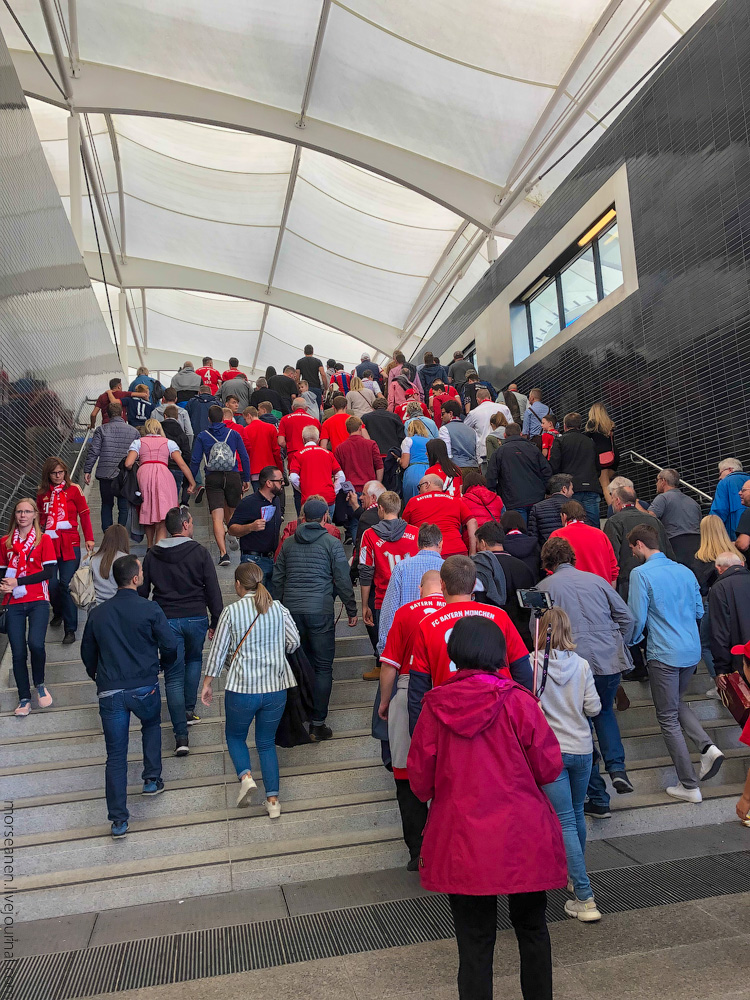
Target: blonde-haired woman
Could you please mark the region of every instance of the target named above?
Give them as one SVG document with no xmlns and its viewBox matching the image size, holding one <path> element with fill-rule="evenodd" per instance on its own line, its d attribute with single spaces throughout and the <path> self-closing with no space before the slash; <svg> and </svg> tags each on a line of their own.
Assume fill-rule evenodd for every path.
<svg viewBox="0 0 750 1000">
<path fill-rule="evenodd" d="M 347 404 L 346 408 L 349 413 L 361 419 L 364 415 L 372 411 L 375 398 L 375 393 L 370 389 L 365 387 L 362 380 L 356 376 L 351 379 L 350 388 L 346 394 Z"/>
<path fill-rule="evenodd" d="M 715 561 L 721 553 L 734 551 L 735 547 L 728 534 L 723 520 L 715 513 L 703 517 L 700 523 L 700 545 L 696 553 L 692 568 L 699 584 L 704 610 L 704 614 L 699 623 L 699 628 L 702 657 L 712 678 L 716 676 L 711 648 L 711 627 L 709 615 L 709 591 L 718 578 Z M 718 699 L 720 696 L 715 684 L 705 693 L 707 697 Z"/>
<path fill-rule="evenodd" d="M 57 556 L 52 539 L 41 530 L 37 504 L 30 498 L 22 498 L 15 504 L 9 521 L 8 532 L 0 541 L 0 568 L 3 578 L 0 584 L 0 595 L 6 611 L 6 628 L 11 649 L 13 671 L 19 698 L 14 714 L 20 717 L 28 716 L 31 710 L 31 696 L 27 660 L 30 652 L 33 683 L 40 709 L 52 706 L 52 698 L 45 686 L 45 669 L 46 661 L 45 640 L 49 616 L 49 582 L 57 566 Z"/>
<path fill-rule="evenodd" d="M 140 523 L 145 527 L 148 548 L 166 536 L 164 520 L 169 510 L 178 504 L 176 483 L 168 465 L 169 459 L 173 459 L 189 483 L 187 494 L 192 494 L 196 486 L 192 473 L 184 461 L 177 443 L 166 438 L 161 423 L 153 418 L 145 422 L 142 436 L 131 443 L 125 462 L 125 468 L 132 468 L 136 460 L 140 459 L 137 474 L 139 487 L 143 497 L 139 512 Z"/>
<path fill-rule="evenodd" d="M 402 496 L 405 503 L 418 493 L 418 483 L 431 463 L 427 454 L 427 442 L 431 439 L 429 431 L 421 419 L 414 418 L 406 426 L 406 436 L 401 444 L 401 451 L 400 464 L 403 471 Z"/>
<path fill-rule="evenodd" d="M 565 903 L 566 914 L 585 922 L 601 920 L 601 914 L 596 905 L 585 865 L 586 827 L 583 809 L 593 761 L 593 742 L 589 718 L 599 715 L 601 704 L 589 663 L 575 652 L 570 619 L 564 610 L 556 607 L 546 611 L 540 622 L 540 636 L 544 636 L 551 625 L 550 653 L 546 683 L 540 698 L 540 706 L 559 743 L 562 754 L 563 768 L 557 779 L 543 788 L 550 800 L 561 822 L 570 881 L 575 897 Z"/>
<path fill-rule="evenodd" d="M 250 725 L 255 719 L 255 739 L 265 792 L 265 805 L 270 819 L 277 819 L 282 811 L 279 801 L 279 770 L 275 737 L 286 704 L 287 690 L 297 685 L 285 654 L 298 648 L 300 641 L 298 630 L 288 610 L 278 601 L 274 602 L 263 584 L 263 571 L 254 562 L 239 564 L 235 571 L 235 590 L 239 598 L 237 602 L 226 607 L 220 616 L 208 658 L 201 696 L 202 704 L 210 706 L 213 696 L 213 680 L 228 666 L 225 688 L 225 736 L 229 753 L 240 783 L 237 807 L 249 806 L 252 791 L 257 787 L 252 777 L 247 738 Z"/>
<path fill-rule="evenodd" d="M 609 486 L 616 473 L 620 459 L 619 450 L 614 435 L 615 425 L 603 403 L 597 401 L 590 407 L 585 432 L 593 440 L 599 462 L 601 466 L 600 481 L 607 506 L 611 505 L 611 497 L 609 491 Z"/>
</svg>

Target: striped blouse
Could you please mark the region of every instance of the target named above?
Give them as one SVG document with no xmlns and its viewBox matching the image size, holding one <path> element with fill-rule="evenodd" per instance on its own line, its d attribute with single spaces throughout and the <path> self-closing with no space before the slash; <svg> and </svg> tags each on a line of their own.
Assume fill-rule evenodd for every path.
<svg viewBox="0 0 750 1000">
<path fill-rule="evenodd" d="M 210 651 L 205 672 L 207 676 L 217 677 L 228 667 L 225 689 L 238 693 L 258 694 L 274 692 L 296 686 L 293 673 L 286 659 L 285 653 L 294 651 L 301 644 L 298 630 L 288 610 L 279 601 L 274 601 L 267 613 L 258 615 L 253 597 L 249 595 L 224 608 L 220 616 Z M 257 619 L 246 639 L 242 640 L 257 614 Z M 241 642 L 241 647 L 234 657 L 235 651 Z"/>
</svg>

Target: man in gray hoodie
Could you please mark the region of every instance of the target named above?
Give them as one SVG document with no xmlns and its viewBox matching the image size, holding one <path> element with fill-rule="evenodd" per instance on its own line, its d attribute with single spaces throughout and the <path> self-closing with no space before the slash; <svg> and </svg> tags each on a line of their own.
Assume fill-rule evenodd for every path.
<svg viewBox="0 0 750 1000">
<path fill-rule="evenodd" d="M 193 364 L 187 360 L 178 372 L 173 376 L 170 384 L 177 392 L 177 402 L 183 402 L 197 395 L 203 383 L 201 377 L 195 372 Z"/>
<path fill-rule="evenodd" d="M 303 506 L 304 522 L 299 525 L 294 535 L 285 541 L 278 556 L 273 574 L 273 596 L 287 607 L 299 631 L 301 645 L 315 672 L 314 705 L 310 729 L 311 741 L 316 742 L 332 738 L 332 730 L 325 724 L 332 685 L 332 668 L 335 650 L 334 596 L 338 596 L 345 606 L 349 627 L 354 628 L 358 622 L 357 607 L 349 572 L 349 566 L 342 543 L 328 533 L 322 522 L 329 510 L 325 501 L 309 499 Z"/>
</svg>

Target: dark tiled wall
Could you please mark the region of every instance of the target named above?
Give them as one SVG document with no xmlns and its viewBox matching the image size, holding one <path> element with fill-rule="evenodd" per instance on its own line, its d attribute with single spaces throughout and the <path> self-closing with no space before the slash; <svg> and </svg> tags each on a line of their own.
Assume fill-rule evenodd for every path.
<svg viewBox="0 0 750 1000">
<path fill-rule="evenodd" d="M 727 0 L 716 4 L 683 41 L 677 51 L 555 193 L 425 348 L 443 353 L 468 325 L 624 161 L 627 165 L 640 290 L 518 378 L 521 388 L 542 385 L 555 412 L 586 411 L 593 400 L 603 400 L 616 421 L 621 442 L 663 466 L 679 467 L 684 479 L 713 494 L 719 459 L 736 454 L 750 470 L 750 152 L 747 145 L 750 113 L 750 7 L 746 0 Z M 637 479 L 637 470 L 625 463 L 620 471 Z"/>
<path fill-rule="evenodd" d="M 73 462 L 84 432 L 81 421 L 86 396 L 99 395 L 111 375 L 119 370 L 119 360 L 101 314 L 4 41 L 0 33 L 0 536 L 7 530 L 8 507 L 16 497 L 35 494 L 42 462 L 53 453 Z"/>
</svg>

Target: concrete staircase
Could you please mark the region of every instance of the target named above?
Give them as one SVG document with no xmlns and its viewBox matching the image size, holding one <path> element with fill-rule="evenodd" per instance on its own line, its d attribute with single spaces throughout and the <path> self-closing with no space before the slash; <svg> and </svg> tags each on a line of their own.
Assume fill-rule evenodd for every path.
<svg viewBox="0 0 750 1000">
<path fill-rule="evenodd" d="M 203 721 L 191 729 L 189 757 L 172 758 L 173 740 L 165 703 L 162 716 L 165 793 L 154 799 L 141 797 L 138 726 L 132 728 L 129 773 L 130 834 L 123 842 L 110 839 L 103 790 L 104 749 L 94 687 L 81 664 L 78 644 L 62 647 L 62 630 L 48 630 L 47 680 L 55 701 L 53 708 L 19 720 L 11 714 L 18 700 L 7 657 L 0 678 L 0 729 L 2 797 L 13 802 L 15 822 L 16 906 L 20 921 L 401 866 L 406 861 L 392 779 L 380 763 L 379 746 L 369 735 L 375 684 L 361 680 L 361 673 L 373 664 L 370 646 L 362 624 L 351 630 L 343 617 L 338 625 L 330 722 L 336 736 L 326 743 L 280 750 L 282 818 L 272 823 L 260 804 L 243 811 L 234 807 L 238 784 L 223 741 L 223 698 L 216 697 L 210 710 L 198 705 Z M 704 697 L 710 678 L 701 672 L 692 680 L 691 705 L 728 758 L 719 776 L 703 788 L 704 802 L 698 807 L 674 801 L 662 790 L 676 779 L 656 722 L 647 684 L 627 683 L 632 708 L 619 716 L 634 794 L 614 797 L 612 820 L 590 822 L 590 836 L 598 838 L 732 820 L 749 762 L 750 752 L 738 743 L 738 728 L 719 703 Z M 204 506 L 194 508 L 196 535 L 216 555 Z M 218 570 L 226 602 L 233 599 L 234 552 L 232 566 Z M 251 754 L 259 789 L 254 801 L 264 800 L 256 754 Z M 92 490 L 92 510 L 99 497 Z"/>
</svg>

